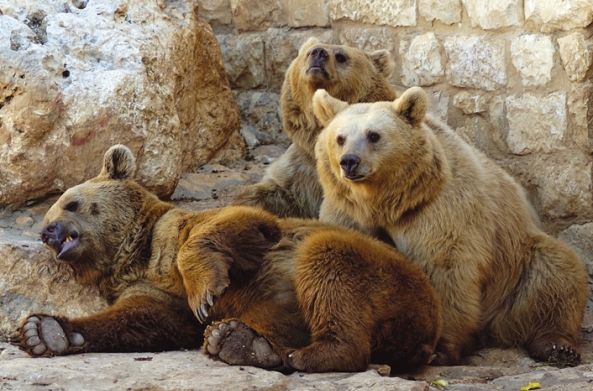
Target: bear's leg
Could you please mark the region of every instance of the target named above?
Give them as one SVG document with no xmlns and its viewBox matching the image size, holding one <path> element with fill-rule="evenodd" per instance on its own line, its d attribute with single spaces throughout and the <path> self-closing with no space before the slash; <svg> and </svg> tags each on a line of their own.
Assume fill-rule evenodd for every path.
<svg viewBox="0 0 593 391">
<path fill-rule="evenodd" d="M 509 299 L 508 312 L 500 315 L 492 327 L 494 337 L 508 345 L 524 345 L 532 357 L 537 360 L 555 363 L 562 366 L 579 364 L 580 354 L 578 348 L 579 333 L 587 298 L 587 276 L 583 263 L 567 245 L 545 234 L 539 234 L 531 237 L 524 247 L 525 260 L 521 263 L 527 266 L 516 288 L 514 296 Z"/>
<path fill-rule="evenodd" d="M 117 302 L 105 311 L 88 317 L 71 320 L 65 317 L 40 314 L 30 315 L 23 323 L 15 340 L 18 346 L 33 357 L 47 357 L 85 352 L 131 352 L 172 350 L 182 348 L 194 348 L 200 346 L 202 339 L 200 327 L 182 302 L 178 303 L 172 302 L 163 303 L 152 297 L 132 297 Z"/>
<path fill-rule="evenodd" d="M 317 218 L 322 198 L 323 192 L 321 185 L 318 181 L 314 158 L 296 146 L 292 144 L 284 154 L 269 166 L 265 176 L 259 183 L 246 187 L 233 202 L 233 205 L 241 205 L 259 207 L 279 217 Z"/>
<path fill-rule="evenodd" d="M 308 372 L 349 371 L 361 371 L 366 370 L 370 361 L 373 332 L 376 326 L 369 291 L 372 284 L 368 284 L 365 278 L 371 278 L 371 273 L 362 257 L 348 249 L 353 244 L 340 239 L 340 234 L 333 235 L 327 231 L 310 236 L 302 243 L 297 260 L 296 287 L 297 298 L 306 321 L 311 331 L 313 343 L 308 346 L 294 351 L 289 357 L 290 365 L 295 369 Z"/>
<path fill-rule="evenodd" d="M 230 284 L 244 284 L 252 278 L 260 267 L 267 252 L 280 241 L 282 233 L 276 217 L 260 209 L 248 207 L 232 206 L 221 209 L 203 225 L 198 225 L 192 229 L 188 239 L 181 248 L 177 257 L 177 265 L 182 277 L 190 308 L 201 323 L 205 322 L 209 315 L 209 310 Z M 236 281 L 230 280 L 233 275 Z"/>
<path fill-rule="evenodd" d="M 477 338 L 480 328 L 480 322 L 482 311 L 480 303 L 481 295 L 481 282 L 474 280 L 478 278 L 473 267 L 473 262 L 460 259 L 455 260 L 459 268 L 437 268 L 431 274 L 431 281 L 441 300 L 443 325 L 442 332 L 435 351 L 436 355 L 430 364 L 436 366 L 443 366 L 458 365 L 462 357 L 476 349 L 478 345 Z M 467 269 L 463 269 L 463 265 L 467 265 Z"/>
</svg>

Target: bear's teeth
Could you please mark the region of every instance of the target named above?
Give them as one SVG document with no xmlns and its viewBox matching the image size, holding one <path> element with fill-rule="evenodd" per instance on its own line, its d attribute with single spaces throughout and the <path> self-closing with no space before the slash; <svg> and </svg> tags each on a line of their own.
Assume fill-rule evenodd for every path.
<svg viewBox="0 0 593 391">
<path fill-rule="evenodd" d="M 72 241 L 72 237 L 70 236 L 68 236 L 65 240 L 66 243 L 70 243 L 68 242 Z"/>
</svg>

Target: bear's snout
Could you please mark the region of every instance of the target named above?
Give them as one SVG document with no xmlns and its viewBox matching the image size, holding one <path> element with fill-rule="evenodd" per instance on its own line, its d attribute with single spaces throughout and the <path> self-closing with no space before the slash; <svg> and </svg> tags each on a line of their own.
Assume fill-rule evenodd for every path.
<svg viewBox="0 0 593 391">
<path fill-rule="evenodd" d="M 326 61 L 329 57 L 329 55 L 327 51 L 323 48 L 316 48 L 311 51 L 311 57 L 314 63 L 316 63 L 320 64 Z"/>
<path fill-rule="evenodd" d="M 340 161 L 340 165 L 344 172 L 346 178 L 353 179 L 357 179 L 356 171 L 360 163 L 360 159 L 357 155 L 353 154 L 347 154 L 342 156 Z"/>
<path fill-rule="evenodd" d="M 59 241 L 60 234 L 62 233 L 63 229 L 62 225 L 58 222 L 53 222 L 46 225 L 42 230 L 41 235 L 41 239 L 43 243 L 52 246 L 52 242 Z"/>
</svg>

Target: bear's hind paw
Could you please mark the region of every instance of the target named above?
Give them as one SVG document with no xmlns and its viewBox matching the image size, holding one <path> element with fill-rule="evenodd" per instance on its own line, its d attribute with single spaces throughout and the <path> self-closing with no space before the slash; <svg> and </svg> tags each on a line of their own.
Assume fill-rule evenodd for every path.
<svg viewBox="0 0 593 391">
<path fill-rule="evenodd" d="M 580 353 L 575 347 L 570 344 L 565 342 L 561 343 L 551 342 L 540 343 L 528 350 L 530 354 L 535 360 L 547 362 L 554 365 L 562 367 L 571 366 L 575 366 L 579 364 L 581 359 Z"/>
<path fill-rule="evenodd" d="M 85 342 L 81 334 L 77 333 L 66 334 L 57 320 L 52 317 L 39 315 L 35 315 L 29 317 L 20 329 L 19 343 L 19 347 L 33 357 L 48 357 L 67 354 L 71 347 L 81 347 Z"/>
<path fill-rule="evenodd" d="M 207 327 L 205 332 L 204 351 L 211 356 L 219 358 L 222 361 L 232 365 L 249 365 L 264 368 L 274 368 L 282 365 L 283 361 L 266 339 L 247 326 L 239 320 L 226 320 L 221 322 L 217 322 Z"/>
</svg>

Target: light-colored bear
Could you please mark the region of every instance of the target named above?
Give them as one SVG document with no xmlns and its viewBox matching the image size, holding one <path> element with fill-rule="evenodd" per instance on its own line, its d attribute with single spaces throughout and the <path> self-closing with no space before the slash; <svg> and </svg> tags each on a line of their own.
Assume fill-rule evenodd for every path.
<svg viewBox="0 0 593 391">
<path fill-rule="evenodd" d="M 322 129 L 322 125 L 315 117 L 312 107 L 312 98 L 315 91 L 322 87 L 333 95 L 350 103 L 383 101 L 396 99 L 396 92 L 389 82 L 389 77 L 395 66 L 387 50 L 367 52 L 349 46 L 324 44 L 315 38 L 310 38 L 301 47 L 286 73 L 281 95 L 281 106 L 284 129 L 293 142 L 286 152 L 269 167 L 262 181 L 245 189 L 235 200 L 235 204 L 261 207 L 277 216 L 286 217 L 317 218 L 322 198 L 322 188 L 318 181 L 315 167 L 314 148 L 316 138 Z"/>
<path fill-rule="evenodd" d="M 349 105 L 332 97 L 324 90 L 316 91 L 314 98 L 314 112 L 326 127 L 319 137 L 316 146 L 317 169 L 325 193 L 319 216 L 321 220 L 372 232 L 379 228 L 386 230 L 399 250 L 427 273 L 440 296 L 443 307 L 443 332 L 434 364 L 445 365 L 458 363 L 462 356 L 482 345 L 503 347 L 524 346 L 534 359 L 571 365 L 580 361 L 577 343 L 587 297 L 587 280 L 583 263 L 568 246 L 544 233 L 538 219 L 520 186 L 506 173 L 483 154 L 466 143 L 445 125 L 427 117 L 428 99 L 423 89 L 414 86 L 393 102 Z"/>
</svg>

